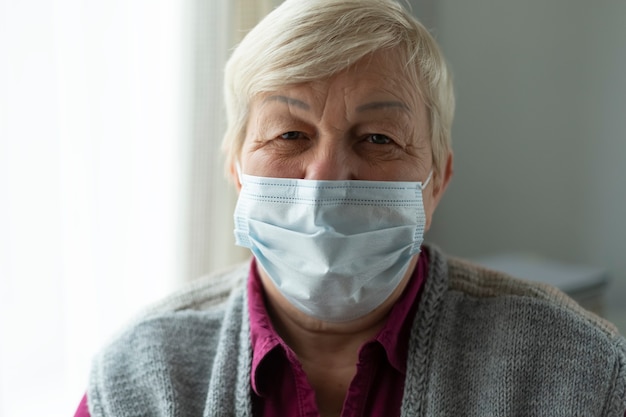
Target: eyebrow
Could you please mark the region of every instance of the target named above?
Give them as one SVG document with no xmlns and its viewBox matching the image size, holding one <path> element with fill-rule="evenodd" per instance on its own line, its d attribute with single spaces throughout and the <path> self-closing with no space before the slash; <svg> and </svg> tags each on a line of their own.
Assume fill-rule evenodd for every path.
<svg viewBox="0 0 626 417">
<path fill-rule="evenodd" d="M 359 112 L 361 112 L 373 110 L 377 110 L 387 108 L 399 108 L 408 112 L 410 112 L 409 107 L 404 103 L 400 101 L 376 101 L 378 102 L 373 102 L 358 106 L 356 110 Z"/>
<path fill-rule="evenodd" d="M 281 95 L 273 95 L 268 97 L 263 100 L 264 102 L 271 101 L 277 101 L 281 102 L 298 107 L 305 110 L 310 110 L 310 106 L 308 104 L 303 101 L 285 96 Z"/>
<path fill-rule="evenodd" d="M 410 113 L 410 108 L 404 103 L 400 101 L 377 101 L 375 102 L 367 103 L 357 107 L 357 112 L 362 112 L 387 108 L 399 108 Z M 310 106 L 306 102 L 293 98 L 282 95 L 273 95 L 265 98 L 263 102 L 273 101 L 277 101 L 298 107 L 305 110 L 310 110 Z"/>
</svg>

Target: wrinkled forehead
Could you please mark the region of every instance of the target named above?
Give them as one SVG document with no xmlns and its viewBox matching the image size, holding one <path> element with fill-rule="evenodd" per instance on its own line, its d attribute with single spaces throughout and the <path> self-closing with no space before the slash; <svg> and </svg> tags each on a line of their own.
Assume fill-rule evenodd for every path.
<svg viewBox="0 0 626 417">
<path fill-rule="evenodd" d="M 379 103 L 382 107 L 406 110 L 413 113 L 417 118 L 422 115 L 425 105 L 418 75 L 414 66 L 407 65 L 405 59 L 394 49 L 379 51 L 369 54 L 334 74 L 330 75 L 321 75 L 299 83 L 277 83 L 262 85 L 250 99 L 248 104 L 254 106 L 264 105 L 268 102 L 277 102 L 297 108 L 305 110 L 312 106 L 318 106 L 326 100 L 343 101 L 350 101 L 352 105 L 358 107 L 373 103 Z"/>
</svg>

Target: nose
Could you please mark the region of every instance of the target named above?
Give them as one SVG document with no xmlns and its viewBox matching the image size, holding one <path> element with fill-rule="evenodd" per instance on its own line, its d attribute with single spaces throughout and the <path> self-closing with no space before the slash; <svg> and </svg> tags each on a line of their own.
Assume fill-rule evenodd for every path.
<svg viewBox="0 0 626 417">
<path fill-rule="evenodd" d="M 348 180 L 355 179 L 355 164 L 352 158 L 343 150 L 338 147 L 329 147 L 314 153 L 307 163 L 305 170 L 305 179 L 320 180 Z"/>
</svg>

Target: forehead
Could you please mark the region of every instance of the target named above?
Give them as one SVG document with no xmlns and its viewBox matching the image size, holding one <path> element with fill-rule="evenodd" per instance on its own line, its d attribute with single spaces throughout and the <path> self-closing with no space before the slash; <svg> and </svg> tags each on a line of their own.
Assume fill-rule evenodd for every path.
<svg viewBox="0 0 626 417">
<path fill-rule="evenodd" d="M 338 73 L 328 77 L 318 77 L 306 83 L 283 85 L 255 96 L 251 103 L 253 107 L 260 105 L 264 107 L 268 102 L 268 98 L 281 98 L 272 101 L 307 110 L 305 106 L 313 107 L 331 102 L 343 102 L 349 107 L 362 105 L 369 102 L 393 102 L 400 104 L 410 113 L 418 117 L 424 113 L 424 106 L 421 96 L 418 78 L 414 68 L 408 67 L 394 50 L 373 52 Z"/>
</svg>

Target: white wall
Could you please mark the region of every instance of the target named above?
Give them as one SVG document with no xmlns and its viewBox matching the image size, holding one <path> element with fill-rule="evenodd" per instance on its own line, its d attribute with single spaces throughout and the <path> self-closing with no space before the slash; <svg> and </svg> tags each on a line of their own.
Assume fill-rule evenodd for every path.
<svg viewBox="0 0 626 417">
<path fill-rule="evenodd" d="M 610 1 L 589 2 L 582 0 L 546 0 L 510 1 L 476 0 L 469 2 L 439 0 L 434 8 L 426 1 L 426 7 L 416 4 L 416 15 L 422 9 L 432 13 L 427 18 L 454 72 L 457 97 L 457 111 L 453 132 L 453 146 L 455 153 L 455 177 L 436 215 L 433 227 L 427 238 L 451 253 L 467 257 L 476 257 L 503 252 L 520 251 L 536 253 L 558 260 L 606 267 L 613 281 L 609 301 L 613 308 L 626 307 L 626 233 L 626 39 L 626 3 Z"/>
</svg>

